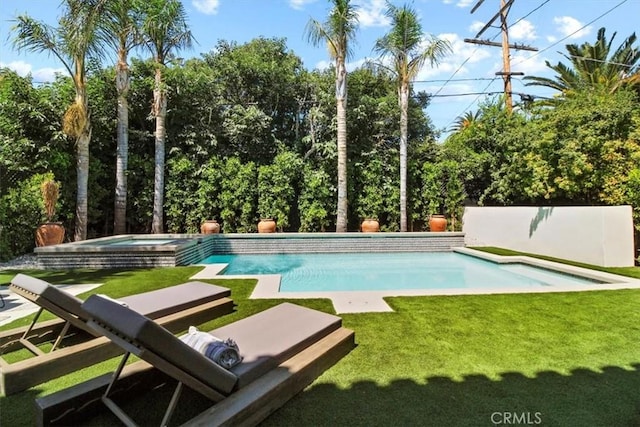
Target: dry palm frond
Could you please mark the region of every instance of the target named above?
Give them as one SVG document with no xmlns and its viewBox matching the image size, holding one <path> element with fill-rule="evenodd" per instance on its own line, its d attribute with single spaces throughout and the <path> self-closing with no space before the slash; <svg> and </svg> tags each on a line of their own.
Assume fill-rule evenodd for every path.
<svg viewBox="0 0 640 427">
<path fill-rule="evenodd" d="M 80 136 L 87 123 L 87 116 L 83 108 L 79 104 L 75 103 L 71 104 L 65 113 L 63 119 L 63 133 L 72 138 L 76 138 Z"/>
<path fill-rule="evenodd" d="M 45 210 L 48 220 L 51 221 L 55 213 L 55 206 L 57 202 L 59 195 L 59 183 L 53 180 L 48 180 L 44 181 L 41 185 L 41 192 L 43 197 Z"/>
</svg>

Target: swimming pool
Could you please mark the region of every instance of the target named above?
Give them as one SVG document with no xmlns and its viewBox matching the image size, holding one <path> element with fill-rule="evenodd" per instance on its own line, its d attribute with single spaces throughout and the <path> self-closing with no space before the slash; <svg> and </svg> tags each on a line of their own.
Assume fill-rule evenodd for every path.
<svg viewBox="0 0 640 427">
<path fill-rule="evenodd" d="M 235 275 L 276 274 L 281 275 L 279 292 L 376 291 L 404 289 L 507 288 L 530 288 L 544 286 L 561 286 L 584 285 L 600 283 L 591 279 L 574 276 L 519 263 L 498 264 L 463 254 L 451 252 L 435 253 L 369 253 L 246 255 L 215 255 L 204 259 L 203 264 L 228 264 L 222 275 Z"/>
</svg>

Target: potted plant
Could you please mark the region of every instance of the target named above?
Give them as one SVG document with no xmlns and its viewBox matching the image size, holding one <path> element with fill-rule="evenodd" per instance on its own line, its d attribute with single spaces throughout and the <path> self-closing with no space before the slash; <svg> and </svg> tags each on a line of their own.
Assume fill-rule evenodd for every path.
<svg viewBox="0 0 640 427">
<path fill-rule="evenodd" d="M 36 246 L 48 246 L 62 243 L 64 240 L 65 230 L 61 222 L 53 222 L 56 206 L 59 196 L 59 183 L 52 178 L 48 178 L 43 181 L 40 188 L 43 199 L 45 215 L 48 221 L 38 227 L 35 234 Z"/>
<path fill-rule="evenodd" d="M 276 223 L 274 219 L 272 218 L 261 218 L 258 224 L 258 232 L 261 233 L 274 233 L 276 230 Z"/>
<path fill-rule="evenodd" d="M 426 209 L 424 213 L 428 220 L 429 231 L 434 232 L 441 232 L 446 230 L 447 222 L 444 212 L 446 195 L 446 185 L 444 181 L 443 172 L 440 164 L 426 163 L 423 167 L 423 189 L 424 205 Z"/>
<path fill-rule="evenodd" d="M 366 218 L 362 221 L 361 226 L 361 231 L 364 232 L 378 232 L 380 231 L 380 227 L 379 222 L 377 218 Z"/>
<path fill-rule="evenodd" d="M 429 231 L 446 231 L 448 224 L 447 217 L 451 219 L 452 229 L 455 228 L 456 220 L 461 214 L 463 207 L 463 202 L 466 196 L 464 188 L 464 183 L 460 176 L 459 165 L 453 161 L 442 161 L 437 164 L 426 164 L 423 168 L 423 192 L 429 217 Z"/>
<path fill-rule="evenodd" d="M 201 233 L 204 234 L 218 234 L 220 231 L 220 224 L 216 221 L 218 220 L 205 220 L 201 225 Z"/>
<path fill-rule="evenodd" d="M 364 218 L 359 229 L 363 232 L 380 232 L 380 226 L 379 219 L 384 213 L 384 191 L 378 178 L 383 172 L 381 161 L 372 161 L 363 166 L 363 176 L 365 180 L 363 187 L 358 195 L 356 210 L 360 218 Z"/>
</svg>

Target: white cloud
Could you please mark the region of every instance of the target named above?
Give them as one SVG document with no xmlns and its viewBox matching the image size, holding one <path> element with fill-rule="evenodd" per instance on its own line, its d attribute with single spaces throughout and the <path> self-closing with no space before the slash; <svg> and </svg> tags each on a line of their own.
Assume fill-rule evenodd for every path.
<svg viewBox="0 0 640 427">
<path fill-rule="evenodd" d="M 289 0 L 289 4 L 292 8 L 298 10 L 302 10 L 307 4 L 311 4 L 317 0 Z"/>
<path fill-rule="evenodd" d="M 530 52 L 518 51 L 511 56 L 511 70 L 515 72 L 524 72 L 526 76 L 533 75 L 539 75 L 549 71 L 549 69 L 545 63 L 545 59 L 536 54 L 536 52 Z"/>
<path fill-rule="evenodd" d="M 476 33 L 482 29 L 484 26 L 486 24 L 480 21 L 474 21 L 469 27 L 469 31 L 475 33 Z"/>
<path fill-rule="evenodd" d="M 547 41 L 551 43 L 554 43 L 558 40 L 556 36 L 551 35 L 546 37 Z"/>
<path fill-rule="evenodd" d="M 50 67 L 33 70 L 32 65 L 23 61 L 14 61 L 7 64 L 0 62 L 0 68 L 8 68 L 14 71 L 20 76 L 24 77 L 31 73 L 34 82 L 54 82 L 56 74 L 67 72 L 64 68 L 50 68 Z"/>
<path fill-rule="evenodd" d="M 192 3 L 196 9 L 200 12 L 208 15 L 212 15 L 216 14 L 219 6 L 219 0 L 193 0 Z"/>
<path fill-rule="evenodd" d="M 458 7 L 463 8 L 465 8 L 471 5 L 475 0 L 443 0 L 443 3 L 446 4 L 451 4 L 455 2 L 453 1 L 456 1 L 455 5 Z"/>
<path fill-rule="evenodd" d="M 437 67 L 431 67 L 427 64 L 418 75 L 416 80 L 427 80 L 439 75 L 450 77 L 457 71 L 456 75 L 454 79 L 469 73 L 471 66 L 491 57 L 492 55 L 490 48 L 481 47 L 477 45 L 472 45 L 464 42 L 462 38 L 457 34 L 453 33 L 443 33 L 436 37 L 449 41 L 452 49 L 452 53 L 443 58 Z"/>
<path fill-rule="evenodd" d="M 390 25 L 390 19 L 384 14 L 386 9 L 386 4 L 385 0 L 358 0 L 353 3 L 357 6 L 357 10 L 359 22 L 362 27 L 378 27 Z"/>
<path fill-rule="evenodd" d="M 333 61 L 326 60 L 322 60 L 315 64 L 315 69 L 322 70 L 323 70 L 327 69 L 333 65 Z"/>
<path fill-rule="evenodd" d="M 19 75 L 23 77 L 31 73 L 32 68 L 31 64 L 29 64 L 23 61 L 14 61 L 7 64 L 0 61 L 0 68 L 8 68 L 14 71 Z"/>
<path fill-rule="evenodd" d="M 485 47 L 464 42 L 464 40 L 458 34 L 452 33 L 445 33 L 438 35 L 438 38 L 448 40 L 451 46 L 452 51 L 452 55 L 448 56 L 445 60 L 461 63 L 468 58 L 470 59 L 466 63 L 477 63 L 492 56 L 492 48 Z"/>
<path fill-rule="evenodd" d="M 54 82 L 56 74 L 65 74 L 66 70 L 62 68 L 42 68 L 35 70 L 32 74 L 34 82 Z"/>
<path fill-rule="evenodd" d="M 526 20 L 522 20 L 510 28 L 509 32 L 509 36 L 515 40 L 535 40 L 537 37 L 535 30 L 535 28 L 532 23 Z"/>
<path fill-rule="evenodd" d="M 573 17 L 567 16 L 562 16 L 560 17 L 554 17 L 554 22 L 557 26 L 557 30 L 565 37 L 568 37 L 574 39 L 583 37 L 587 35 L 591 32 L 592 27 L 590 26 L 580 29 L 585 25 Z"/>
<path fill-rule="evenodd" d="M 456 4 L 456 6 L 461 8 L 465 8 L 471 5 L 471 3 L 475 0 L 459 0 Z"/>
</svg>

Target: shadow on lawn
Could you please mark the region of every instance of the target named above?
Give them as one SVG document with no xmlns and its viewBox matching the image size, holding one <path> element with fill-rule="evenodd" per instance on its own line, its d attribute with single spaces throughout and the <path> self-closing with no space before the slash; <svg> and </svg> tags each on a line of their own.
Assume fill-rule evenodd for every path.
<svg viewBox="0 0 640 427">
<path fill-rule="evenodd" d="M 480 426 L 518 424 L 564 426 L 640 426 L 640 364 L 635 364 L 632 371 L 616 367 L 605 367 L 600 373 L 585 369 L 577 369 L 566 375 L 555 372 L 541 372 L 533 379 L 518 373 L 504 373 L 498 381 L 482 375 L 470 375 L 459 381 L 444 377 L 428 377 L 425 384 L 418 384 L 411 380 L 399 379 L 384 387 L 368 381 L 357 382 L 345 391 L 329 384 L 316 385 L 299 395 L 264 422 L 264 426 L 277 426 L 306 424 L 330 426 L 340 425 L 359 426 L 416 425 L 439 426 Z"/>
<path fill-rule="evenodd" d="M 331 384 L 317 384 L 295 397 L 261 424 L 261 426 L 297 426 L 302 425 L 325 426 L 488 426 L 495 425 L 590 426 L 640 426 L 640 364 L 635 364 L 632 370 L 606 366 L 601 372 L 578 368 L 568 375 L 547 371 L 538 373 L 533 379 L 518 373 L 504 373 L 497 381 L 482 375 L 469 375 L 458 381 L 445 377 L 426 378 L 426 384 L 417 384 L 414 380 L 399 379 L 384 387 L 370 381 L 359 381 L 344 391 Z M 173 390 L 172 386 L 159 388 L 121 403 L 127 413 L 134 414 L 140 425 L 158 425 Z M 33 407 L 19 407 L 35 397 L 31 392 L 29 398 L 0 397 L 0 406 L 5 414 L 7 425 L 33 425 Z M 180 425 L 208 408 L 212 404 L 199 394 L 186 389 L 180 399 L 176 413 L 172 420 L 174 425 Z M 110 412 L 104 410 L 85 414 L 77 425 L 107 426 L 121 425 Z"/>
<path fill-rule="evenodd" d="M 299 426 L 303 425 L 322 426 L 470 426 L 513 425 L 570 426 L 640 426 L 640 364 L 636 364 L 631 371 L 616 367 L 607 367 L 598 372 L 586 369 L 576 369 L 568 375 L 547 371 L 530 378 L 518 373 L 504 373 L 498 381 L 482 375 L 470 375 L 459 381 L 444 377 L 433 377 L 426 379 L 426 384 L 417 384 L 414 380 L 399 379 L 384 387 L 369 381 L 358 381 L 345 391 L 331 384 L 317 384 L 295 397 L 261 424 L 261 426 Z M 173 387 L 161 387 L 141 398 L 122 402 L 127 412 L 136 415 L 136 420 L 143 425 L 157 425 L 170 397 Z M 207 408 L 211 403 L 191 390 L 185 390 L 172 420 L 174 425 L 180 425 Z M 104 410 L 92 418 L 85 418 L 80 425 L 107 426 L 119 424 L 113 415 Z"/>
</svg>

